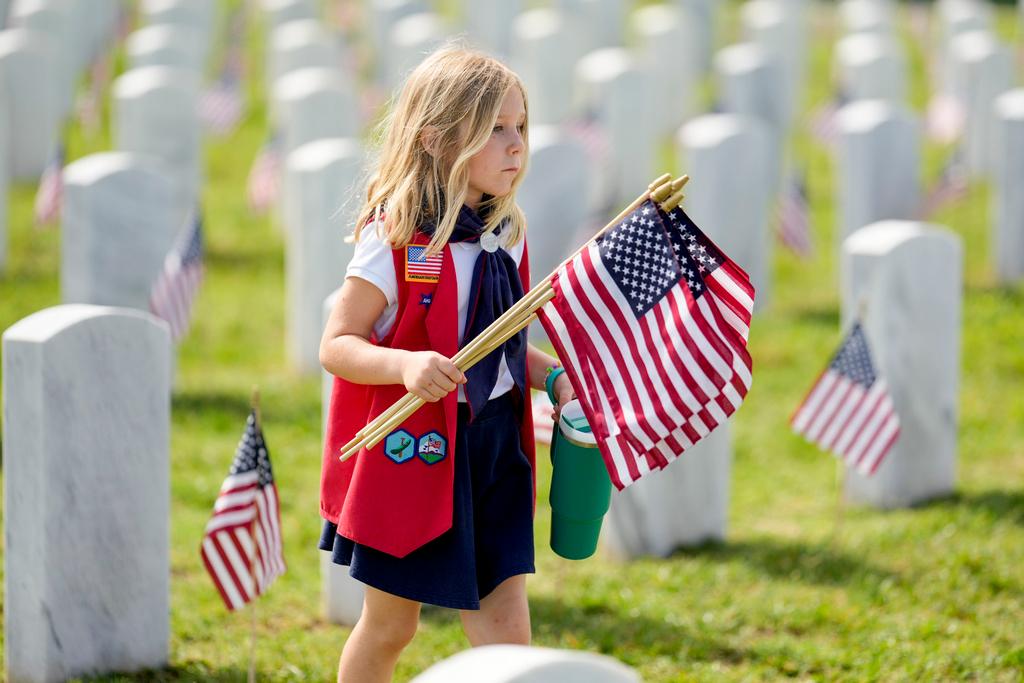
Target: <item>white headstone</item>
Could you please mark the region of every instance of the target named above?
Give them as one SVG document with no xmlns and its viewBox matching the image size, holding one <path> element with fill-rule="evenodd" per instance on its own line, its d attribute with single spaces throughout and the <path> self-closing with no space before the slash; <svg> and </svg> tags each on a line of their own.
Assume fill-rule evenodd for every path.
<svg viewBox="0 0 1024 683">
<path fill-rule="evenodd" d="M 885 219 L 910 219 L 917 216 L 921 207 L 920 156 L 920 124 L 914 116 L 904 108 L 881 100 L 860 100 L 847 105 L 839 112 L 840 145 L 838 170 L 840 217 L 838 243 L 863 226 Z"/>
<path fill-rule="evenodd" d="M 993 187 L 992 209 L 994 219 L 993 223 L 992 252 L 998 278 L 1004 282 L 1014 282 L 1024 279 L 1024 194 L 1021 190 L 1024 186 L 1024 89 L 1017 89 L 1004 93 L 996 99 L 995 112 Z"/>
<path fill-rule="evenodd" d="M 622 47 L 624 40 L 623 28 L 626 24 L 626 15 L 627 7 L 624 0 L 555 0 L 553 6 L 567 16 L 570 22 L 576 30 L 582 33 L 586 42 L 584 48 L 588 51 L 609 47 Z"/>
<path fill-rule="evenodd" d="M 394 88 L 399 86 L 413 69 L 430 53 L 440 46 L 447 36 L 448 29 L 440 16 L 431 12 L 422 12 L 404 17 L 395 22 L 389 37 L 389 49 L 387 55 L 389 87 Z"/>
<path fill-rule="evenodd" d="M 354 245 L 343 241 L 344 233 L 354 219 L 353 211 L 358 209 L 355 202 L 344 205 L 344 199 L 359 197 L 357 183 L 363 160 L 360 144 L 354 139 L 322 139 L 300 146 L 288 156 L 284 188 L 284 212 L 287 240 L 285 268 L 286 306 L 286 349 L 291 366 L 302 373 L 315 373 L 320 369 L 319 344 L 322 333 L 322 302 L 343 280 L 347 264 L 354 251 Z"/>
<path fill-rule="evenodd" d="M 579 143 L 566 138 L 555 127 L 539 126 L 530 130 L 530 156 L 527 174 L 517 192 L 517 202 L 525 213 L 529 226 L 530 268 L 534 282 L 548 275 L 590 236 L 584 234 L 586 215 L 584 201 L 589 185 L 590 169 L 586 153 Z M 531 327 L 531 336 L 544 336 L 540 324 Z"/>
<path fill-rule="evenodd" d="M 596 169 L 589 202 L 590 206 L 599 210 L 609 210 L 625 202 L 632 201 L 653 178 L 656 137 L 650 108 L 637 104 L 648 101 L 655 86 L 650 77 L 639 69 L 628 52 L 622 48 L 606 48 L 589 53 L 576 64 L 576 101 L 580 112 L 589 112 L 606 133 L 609 151 L 607 166 Z"/>
<path fill-rule="evenodd" d="M 321 590 L 321 599 L 325 617 L 331 623 L 349 626 L 354 626 L 361 615 L 366 585 L 350 576 L 348 567 L 333 563 L 330 551 L 321 551 L 320 556 Z M 334 377 L 324 370 L 322 376 L 322 438 L 326 439 L 326 428 Z M 325 327 L 340 291 L 340 286 L 323 301 L 322 327 Z"/>
<path fill-rule="evenodd" d="M 261 0 L 267 20 L 266 25 L 270 33 L 279 26 L 292 21 L 312 19 L 317 19 L 319 15 L 318 0 Z"/>
<path fill-rule="evenodd" d="M 952 68 L 952 45 L 956 38 L 963 34 L 975 31 L 991 31 L 993 22 L 987 3 L 976 0 L 955 0 L 951 2 L 941 2 L 936 4 L 939 27 L 938 43 L 940 76 L 943 88 L 947 92 L 954 92 Z"/>
<path fill-rule="evenodd" d="M 512 35 L 511 29 L 515 19 L 525 8 L 525 0 L 473 0 L 464 3 L 466 31 L 468 36 L 475 45 L 489 53 L 504 58 L 510 54 Z"/>
<path fill-rule="evenodd" d="M 198 57 L 201 64 L 205 62 L 206 57 L 209 53 L 216 21 L 217 4 L 208 0 L 145 0 L 142 5 L 142 21 L 144 25 L 172 25 L 189 29 L 197 38 Z"/>
<path fill-rule="evenodd" d="M 894 36 L 896 32 L 894 22 L 893 9 L 890 3 L 880 0 L 844 0 L 839 7 L 840 22 L 846 34 L 850 35 L 861 34 L 880 34 Z"/>
<path fill-rule="evenodd" d="M 963 248 L 960 238 L 946 229 L 915 222 L 883 221 L 858 230 L 843 242 L 841 299 L 844 328 L 849 326 L 861 308 L 863 325 L 877 373 L 886 380 L 900 424 L 900 436 L 875 473 L 867 477 L 848 470 L 844 486 L 849 499 L 881 507 L 903 506 L 952 492 L 955 482 L 962 295 Z"/>
<path fill-rule="evenodd" d="M 7 260 L 8 238 L 7 233 L 8 211 L 7 203 L 9 179 L 8 163 L 10 144 L 9 138 L 10 132 L 7 110 L 7 97 L 3 89 L 3 83 L 0 79 L 0 275 L 5 271 Z"/>
<path fill-rule="evenodd" d="M 695 104 L 693 95 L 700 74 L 698 70 L 698 39 L 695 35 L 695 25 L 688 23 L 685 14 L 678 8 L 671 5 L 664 4 L 646 6 L 635 11 L 631 18 L 631 25 L 637 47 L 637 63 L 651 76 L 654 97 L 647 106 L 652 109 L 660 134 L 671 134 L 694 112 Z"/>
<path fill-rule="evenodd" d="M 351 86 L 337 69 L 307 68 L 288 73 L 278 80 L 273 91 L 274 106 L 281 129 L 284 154 L 289 153 L 307 142 L 325 138 L 356 137 L 359 132 L 359 112 L 356 98 Z"/>
<path fill-rule="evenodd" d="M 523 13 L 514 21 L 510 62 L 513 68 L 523 81 L 529 95 L 529 113 L 531 125 L 558 125 L 566 121 L 571 115 L 575 64 L 582 55 L 582 37 L 571 25 L 564 14 L 549 8 L 536 8 Z"/>
<path fill-rule="evenodd" d="M 849 100 L 866 99 L 880 99 L 899 104 L 906 101 L 907 82 L 906 61 L 900 46 L 892 37 L 880 34 L 860 33 L 843 38 L 836 45 L 836 69 L 842 91 Z"/>
<path fill-rule="evenodd" d="M 163 667 L 169 657 L 169 513 L 170 338 L 166 325 L 143 312 L 83 305 L 48 307 L 16 323 L 3 334 L 4 488 L 5 565 L 4 570 L 5 656 L 6 680 L 51 682 L 92 674 Z"/>
<path fill-rule="evenodd" d="M 5 98 L 8 110 L 10 131 L 8 159 L 12 179 L 32 181 L 37 180 L 48 163 L 53 159 L 57 149 L 58 121 L 57 68 L 54 48 L 46 35 L 19 29 L 0 30 L 0 82 L 6 86 Z"/>
<path fill-rule="evenodd" d="M 966 114 L 965 141 L 967 165 L 975 175 L 987 174 L 990 170 L 993 151 L 991 147 L 992 107 L 996 97 L 1013 86 L 1013 58 L 1008 48 L 998 42 L 992 33 L 985 31 L 973 31 L 959 35 L 951 45 L 951 65 L 953 92 L 960 100 Z"/>
<path fill-rule="evenodd" d="M 741 43 L 723 49 L 715 56 L 714 63 L 722 112 L 736 114 L 759 120 L 767 127 L 769 133 L 767 159 L 770 187 L 773 194 L 780 187 L 783 158 L 783 148 L 787 124 L 786 113 L 782 100 L 777 96 L 783 86 L 783 73 L 777 58 L 753 43 Z"/>
<path fill-rule="evenodd" d="M 120 306 L 148 310 L 151 286 L 161 271 L 165 257 L 181 227 L 172 183 L 151 159 L 123 153 L 102 153 L 84 157 L 68 165 L 63 172 L 61 292 L 64 303 L 87 303 Z"/>
<path fill-rule="evenodd" d="M 694 546 L 710 540 L 721 541 L 725 539 L 727 529 L 732 451 L 730 435 L 731 426 L 726 422 L 689 449 L 662 471 L 649 474 L 623 490 L 612 494 L 611 504 L 602 527 L 601 544 L 610 555 L 619 560 L 629 560 L 644 556 L 667 557 L 680 547 Z"/>
<path fill-rule="evenodd" d="M 198 115 L 198 82 L 196 74 L 184 70 L 156 66 L 130 70 L 115 80 L 112 88 L 115 105 L 113 126 L 117 149 L 152 156 L 164 163 L 173 180 L 179 197 L 180 215 L 182 219 L 193 210 L 198 199 L 202 176 L 201 131 Z"/>
<path fill-rule="evenodd" d="M 464 651 L 436 664 L 415 678 L 411 683 L 640 683 L 641 679 L 635 671 L 611 657 L 585 652 L 514 645 L 488 645 Z"/>
<path fill-rule="evenodd" d="M 378 84 L 390 87 L 391 83 L 389 72 L 392 61 L 388 53 L 393 28 L 400 19 L 415 14 L 423 13 L 428 11 L 428 4 L 423 0 L 371 0 L 369 5 L 372 45 L 375 51 L 376 77 Z"/>
<path fill-rule="evenodd" d="M 192 27 L 168 24 L 148 26 L 132 33 L 125 41 L 125 52 L 131 69 L 153 66 L 163 66 L 184 69 L 193 73 L 198 77 L 203 74 L 204 55 L 200 48 L 201 38 Z"/>
<path fill-rule="evenodd" d="M 682 14 L 684 25 L 688 27 L 688 31 L 692 45 L 690 52 L 694 61 L 692 65 L 694 71 L 702 76 L 707 75 L 712 65 L 712 53 L 715 45 L 716 27 L 716 17 L 720 4 L 717 0 L 675 0 L 674 5 Z"/>
<path fill-rule="evenodd" d="M 778 59 L 782 69 L 785 86 L 780 94 L 787 121 L 791 120 L 803 93 L 806 33 L 802 12 L 792 12 L 785 0 L 751 0 L 742 6 L 741 17 L 745 38 L 757 44 Z"/>
<path fill-rule="evenodd" d="M 81 29 L 72 25 L 72 14 L 68 4 L 51 0 L 20 0 L 14 4 L 9 20 L 9 26 L 35 32 L 47 36 L 47 43 L 52 48 L 55 70 L 53 77 L 55 82 L 57 115 L 60 120 L 69 113 L 72 104 L 78 73 L 78 42 L 83 38 L 75 35 L 81 33 Z"/>
<path fill-rule="evenodd" d="M 767 306 L 770 299 L 770 283 L 771 243 L 769 228 L 770 204 L 777 174 L 771 158 L 771 137 L 769 128 L 757 119 L 731 114 L 712 114 L 698 117 L 682 127 L 677 136 L 677 149 L 691 178 L 687 191 L 685 209 L 694 222 L 725 252 L 749 274 L 757 293 L 756 306 L 758 310 Z"/>
<path fill-rule="evenodd" d="M 315 20 L 299 20 L 280 25 L 273 32 L 268 50 L 267 83 L 272 87 L 282 76 L 293 71 L 305 68 L 319 68 L 340 70 L 342 62 L 339 47 L 335 39 L 330 36 L 322 22 Z"/>
</svg>

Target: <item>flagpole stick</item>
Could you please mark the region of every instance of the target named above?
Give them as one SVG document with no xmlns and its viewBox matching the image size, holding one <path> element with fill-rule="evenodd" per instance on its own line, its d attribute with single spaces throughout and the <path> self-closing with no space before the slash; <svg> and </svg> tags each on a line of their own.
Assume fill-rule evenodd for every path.
<svg viewBox="0 0 1024 683">
<path fill-rule="evenodd" d="M 845 496 L 844 489 L 846 464 L 841 460 L 838 460 L 836 467 L 836 498 L 834 528 L 832 538 L 833 545 L 838 544 L 845 513 Z"/>
<path fill-rule="evenodd" d="M 248 683 L 255 683 L 255 661 L 257 618 L 256 614 L 258 595 L 250 601 L 250 627 L 249 652 Z M 261 429 L 260 395 L 258 386 L 254 386 L 252 391 L 251 404 L 257 429 Z M 255 556 L 252 552 L 249 557 L 249 572 L 255 583 Z"/>
</svg>

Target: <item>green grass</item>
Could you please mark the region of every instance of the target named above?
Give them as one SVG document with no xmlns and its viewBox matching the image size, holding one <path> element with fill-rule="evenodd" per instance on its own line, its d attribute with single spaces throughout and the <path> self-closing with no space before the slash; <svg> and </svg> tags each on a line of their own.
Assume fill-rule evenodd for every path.
<svg viewBox="0 0 1024 683">
<path fill-rule="evenodd" d="M 957 494 L 910 510 L 846 509 L 837 525 L 836 462 L 790 433 L 786 420 L 838 340 L 833 164 L 829 154 L 798 133 L 792 141 L 793 156 L 808 165 L 817 254 L 805 263 L 777 249 L 772 308 L 756 320 L 751 336 L 756 382 L 736 420 L 728 542 L 620 566 L 601 557 L 575 563 L 556 558 L 548 547 L 547 454 L 542 451 L 537 530 L 538 574 L 529 581 L 535 644 L 607 653 L 639 669 L 645 681 L 802 679 L 817 680 L 1020 680 L 1024 665 L 1024 353 L 1024 289 L 995 287 L 988 251 L 988 200 L 984 186 L 935 219 L 964 238 L 965 266 Z M 289 571 L 255 607 L 260 680 L 331 680 L 348 629 L 325 623 L 320 610 L 317 505 L 320 450 L 319 378 L 298 377 L 286 368 L 283 345 L 283 249 L 281 233 L 268 219 L 250 216 L 244 201 L 245 173 L 265 135 L 261 72 L 249 84 L 253 107 L 236 135 L 207 145 L 208 276 L 197 306 L 195 327 L 180 349 L 172 415 L 171 664 L 161 671 L 95 680 L 245 680 L 251 613 L 227 613 L 200 563 L 197 545 L 239 437 L 253 384 L 261 386 L 264 418 L 282 501 L 282 520 Z M 31 227 L 32 187 L 14 186 L 10 197 L 8 269 L 0 278 L 0 329 L 59 300 L 59 233 Z M 467 647 L 454 612 L 427 608 L 418 635 L 401 659 L 396 680 L 406 681 L 428 666 Z M 829 96 L 830 41 L 836 36 L 826 6 L 816 6 L 805 111 Z M 73 125 L 68 132 L 70 159 L 109 148 L 109 132 L 90 137 Z M 912 103 L 920 109 L 925 97 L 920 47 L 908 40 L 913 70 Z M 1021 46 L 1012 8 L 998 10 L 999 33 Z M 947 150 L 927 148 L 925 178 L 933 178 Z M 260 40 L 251 40 L 250 64 L 263 65 Z M 735 37 L 733 7 L 719 34 Z"/>
</svg>

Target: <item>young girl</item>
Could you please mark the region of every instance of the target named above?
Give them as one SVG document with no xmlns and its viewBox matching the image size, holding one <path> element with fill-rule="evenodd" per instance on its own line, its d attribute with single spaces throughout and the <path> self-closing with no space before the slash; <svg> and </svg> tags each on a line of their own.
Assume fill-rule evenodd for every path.
<svg viewBox="0 0 1024 683">
<path fill-rule="evenodd" d="M 458 609 L 470 644 L 529 643 L 531 631 L 524 576 L 534 572 L 533 516 L 535 500 L 534 447 L 529 388 L 543 389 L 549 384 L 560 405 L 573 398 L 571 386 L 553 358 L 526 343 L 525 330 L 463 374 L 449 359 L 529 290 L 525 219 L 513 196 L 524 174 L 528 150 L 526 93 L 519 78 L 495 59 L 470 51 L 448 47 L 432 54 L 410 75 L 388 120 L 377 171 L 369 183 L 367 200 L 356 223 L 356 250 L 324 334 L 319 355 L 324 368 L 335 375 L 322 474 L 321 513 L 326 522 L 320 545 L 367 587 L 362 615 L 343 649 L 337 680 L 352 683 L 389 681 L 399 656 L 416 631 L 421 602 Z M 363 427 L 410 391 L 428 402 L 377 445 L 340 463 L 340 449 Z"/>
</svg>

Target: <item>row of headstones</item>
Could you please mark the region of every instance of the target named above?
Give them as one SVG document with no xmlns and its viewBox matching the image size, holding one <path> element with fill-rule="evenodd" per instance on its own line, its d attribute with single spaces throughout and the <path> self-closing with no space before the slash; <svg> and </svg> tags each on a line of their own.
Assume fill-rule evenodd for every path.
<svg viewBox="0 0 1024 683">
<path fill-rule="evenodd" d="M 16 0 L 12 3 L 5 0 L 0 5 L 0 147 L 0 273 L 5 270 L 7 258 L 7 194 L 11 180 L 36 180 L 58 151 L 57 135 L 64 117 L 70 112 L 76 78 L 102 50 L 117 28 L 117 0 L 98 0 L 94 4 L 81 0 L 69 0 L 59 4 L 52 0 Z"/>
<path fill-rule="evenodd" d="M 919 223 L 884 219 L 914 219 L 920 208 L 918 133 L 909 113 L 894 101 L 893 79 L 879 63 L 860 71 L 861 47 L 851 41 L 840 45 L 842 73 L 856 72 L 858 93 L 887 99 L 863 99 L 846 106 L 840 114 L 841 296 L 844 328 L 866 307 L 863 321 L 880 373 L 887 378 L 902 425 L 901 436 L 888 460 L 871 479 L 852 472 L 845 478 L 845 494 L 851 499 L 883 507 L 902 506 L 952 491 L 954 483 L 961 293 L 962 248 L 959 239 L 948 230 Z M 650 554 L 665 557 L 677 547 L 725 537 L 732 449 L 727 424 L 698 444 L 665 473 L 641 481 L 613 498 L 603 542 L 612 554 L 627 558 Z M 1024 277 L 1024 204 L 1016 190 L 1024 180 L 1024 90 L 987 98 L 981 109 L 994 109 L 995 203 L 997 223 L 994 245 L 1000 276 L 1009 280 Z M 731 154 L 715 153 L 704 156 L 713 165 L 701 169 L 700 156 L 691 158 L 689 168 L 697 179 L 709 175 L 720 182 L 739 160 L 750 160 L 749 141 L 735 144 Z M 733 208 L 723 202 L 730 194 L 707 206 L 695 190 L 688 209 L 714 232 Z M 966 48 L 951 51 L 953 72 L 967 71 L 960 81 L 992 80 Z M 863 45 L 878 46 L 874 35 L 865 31 L 856 36 L 872 38 Z"/>
<path fill-rule="evenodd" d="M 924 200 L 920 178 L 922 137 L 919 119 L 906 105 L 906 60 L 897 39 L 892 6 L 881 0 L 847 0 L 841 11 L 848 34 L 837 43 L 835 64 L 840 90 L 849 101 L 838 113 L 840 230 L 839 241 L 864 225 L 883 219 L 914 219 L 921 215 Z M 973 0 L 947 0 L 938 4 L 939 38 L 937 49 L 941 63 L 941 87 L 958 103 L 965 117 L 963 147 L 966 172 L 978 179 L 991 179 L 993 186 L 992 254 L 999 280 L 1014 281 L 1024 277 L 1024 220 L 1016 190 L 1024 179 L 1024 151 L 1019 146 L 1024 91 L 1011 91 L 1014 80 L 1012 52 L 994 37 L 987 5 Z"/>
<path fill-rule="evenodd" d="M 901 436 L 888 460 L 872 478 L 851 472 L 844 481 L 846 497 L 882 507 L 903 506 L 952 491 L 954 483 L 960 323 L 962 251 L 959 238 L 946 229 L 908 221 L 883 221 L 887 218 L 914 218 L 919 210 L 920 191 L 916 184 L 919 165 L 918 134 L 905 123 L 910 115 L 893 102 L 900 92 L 882 60 L 865 68 L 862 64 L 882 41 L 868 31 L 840 44 L 840 69 L 857 87 L 852 94 L 881 98 L 858 101 L 847 106 L 840 115 L 841 148 L 842 264 L 841 298 L 844 328 L 866 307 L 863 323 L 875 354 L 875 362 L 892 389 L 894 403 L 902 421 Z M 680 546 L 725 538 L 732 449 L 727 425 L 701 442 L 662 475 L 643 480 L 613 498 L 603 542 L 611 554 L 626 558 L 648 555 L 666 556 Z M 1024 178 L 1024 148 L 1019 147 L 1023 134 L 1024 91 L 1013 91 L 996 99 L 995 195 L 999 227 L 995 239 L 1000 275 L 1020 279 L 1024 257 L 1024 212 L 1016 189 Z M 953 72 L 969 70 L 975 61 L 966 48 L 951 51 Z M 719 226 L 723 211 L 709 206 L 708 226 Z M 724 155 L 714 167 L 721 174 L 732 165 Z M 961 81 L 986 77 L 976 71 Z"/>
<path fill-rule="evenodd" d="M 65 184 L 70 190 L 63 196 L 62 290 L 66 301 L 147 307 L 148 290 L 179 227 L 195 206 L 201 182 L 199 125 L 197 111 L 199 73 L 159 65 L 159 41 L 150 40 L 152 30 L 200 52 L 206 49 L 215 5 L 204 0 L 146 0 L 142 5 L 143 19 L 153 24 L 132 37 L 130 54 L 137 65 L 114 82 L 114 147 L 131 155 L 86 157 L 64 169 Z M 83 65 L 106 49 L 122 17 L 119 1 L 91 2 L 83 0 L 19 0 L 11 7 L 10 28 L 0 32 L 0 79 L 5 85 L 0 111 L 0 193 L 6 199 L 6 171 L 16 179 L 35 180 L 56 154 L 59 132 Z M 6 210 L 0 221 L 0 270 L 6 263 Z"/>
</svg>

